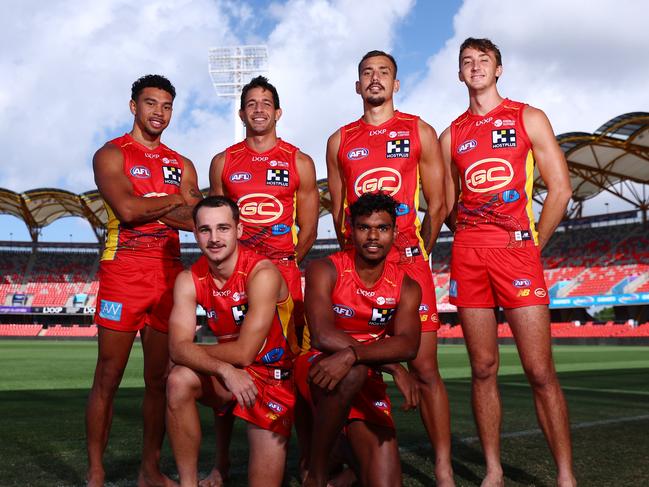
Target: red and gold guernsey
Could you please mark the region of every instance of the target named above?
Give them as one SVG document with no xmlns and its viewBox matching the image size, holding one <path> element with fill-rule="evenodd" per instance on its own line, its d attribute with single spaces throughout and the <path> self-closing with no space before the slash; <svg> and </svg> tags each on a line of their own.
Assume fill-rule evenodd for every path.
<svg viewBox="0 0 649 487">
<path fill-rule="evenodd" d="M 402 284 L 405 273 L 395 262 L 391 262 L 386 259 L 383 273 L 377 282 L 371 287 L 367 287 L 361 280 L 355 270 L 354 257 L 354 250 L 349 249 L 327 256 L 335 266 L 337 273 L 337 279 L 331 296 L 335 318 L 335 327 L 347 333 L 360 342 L 374 341 L 383 338 L 399 303 Z"/>
<path fill-rule="evenodd" d="M 109 142 L 122 150 L 124 162 L 123 167 L 124 173 L 130 181 L 136 196 L 153 197 L 179 193 L 184 164 L 183 157 L 163 144 L 154 149 L 150 149 L 136 141 L 131 135 L 126 134 Z M 127 225 L 121 222 L 109 205 L 105 203 L 108 216 L 106 243 L 101 260 L 114 260 L 124 256 L 135 256 L 139 259 L 180 260 L 180 248 L 178 231 L 158 221 L 134 225 Z"/>
<path fill-rule="evenodd" d="M 340 142 L 338 159 L 345 183 L 345 198 L 344 203 L 345 216 L 342 226 L 343 235 L 349 238 L 350 219 L 349 208 L 362 194 L 382 191 L 392 196 L 399 204 L 397 210 L 397 224 L 398 232 L 394 247 L 407 256 L 422 255 L 426 260 L 427 257 L 420 234 L 420 221 L 418 217 L 420 175 L 418 163 L 421 151 L 418 126 L 419 117 L 395 111 L 394 116 L 383 124 L 377 126 L 369 125 L 361 119 L 345 126 L 340 129 Z"/>
<path fill-rule="evenodd" d="M 523 114 L 526 104 L 505 99 L 502 103 L 484 116 L 475 115 L 467 111 L 451 124 L 451 154 L 461 179 L 461 189 L 457 212 L 457 225 L 453 245 L 464 247 L 499 248 L 525 247 L 531 245 L 538 245 L 537 235 L 532 207 L 532 194 L 535 162 L 533 156 L 531 143 L 524 126 Z"/>
<path fill-rule="evenodd" d="M 298 148 L 278 138 L 277 144 L 271 150 L 261 153 L 255 152 L 243 141 L 226 149 L 222 178 L 224 194 L 237 202 L 240 209 L 240 218 L 244 229 L 240 243 L 273 260 L 294 258 L 297 240 L 296 213 L 296 192 L 299 186 L 299 178 L 296 166 L 296 156 Z"/>
<path fill-rule="evenodd" d="M 245 326 L 244 318 L 248 308 L 248 298 L 246 292 L 246 286 L 249 275 L 257 264 L 265 258 L 239 245 L 237 262 L 233 273 L 221 288 L 217 287 L 212 277 L 206 257 L 202 256 L 192 265 L 191 270 L 196 292 L 197 301 L 206 311 L 208 325 L 220 343 L 236 340 L 239 336 L 241 325 Z M 293 302 L 289 292 L 286 299 L 277 303 L 276 310 L 268 336 L 263 346 L 257 355 L 253 364 L 288 369 L 292 367 L 292 360 L 298 350 L 292 319 Z"/>
</svg>

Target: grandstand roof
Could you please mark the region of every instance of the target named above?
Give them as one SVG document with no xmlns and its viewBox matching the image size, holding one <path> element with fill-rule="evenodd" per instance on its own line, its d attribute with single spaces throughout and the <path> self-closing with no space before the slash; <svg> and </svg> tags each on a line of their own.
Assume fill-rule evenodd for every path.
<svg viewBox="0 0 649 487">
<path fill-rule="evenodd" d="M 582 202 L 605 190 L 644 211 L 649 210 L 649 196 L 644 185 L 649 184 L 649 112 L 633 112 L 614 117 L 593 133 L 577 132 L 564 133 L 556 137 L 567 158 L 573 191 L 573 200 L 580 206 Z M 8 214 L 18 217 L 26 223 L 33 241 L 37 241 L 40 229 L 61 218 L 75 216 L 84 218 L 89 222 L 99 241 L 103 241 L 107 216 L 103 201 L 96 189 L 79 194 L 55 188 L 39 188 L 20 193 L 0 188 L 0 214 Z M 320 196 L 320 216 L 329 212 L 331 203 L 326 178 L 318 181 Z M 535 175 L 534 198 L 541 203 L 543 194 L 547 191 L 537 171 Z M 421 209 L 425 209 L 425 199 L 420 197 Z M 640 183 L 640 188 L 632 183 Z"/>
</svg>

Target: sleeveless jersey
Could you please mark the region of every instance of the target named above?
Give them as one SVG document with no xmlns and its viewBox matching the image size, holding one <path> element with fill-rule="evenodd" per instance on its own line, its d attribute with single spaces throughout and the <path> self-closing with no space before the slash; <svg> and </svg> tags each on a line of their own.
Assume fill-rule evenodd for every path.
<svg viewBox="0 0 649 487">
<path fill-rule="evenodd" d="M 343 235 L 349 238 L 350 228 L 349 206 L 365 193 L 382 191 L 392 196 L 399 204 L 397 210 L 397 221 L 398 233 L 394 246 L 409 257 L 416 255 L 427 257 L 420 234 L 420 223 L 417 213 L 419 202 L 419 160 L 421 149 L 418 126 L 419 117 L 395 111 L 394 117 L 379 126 L 370 125 L 360 119 L 339 129 L 341 136 L 338 159 L 345 183 L 345 192 L 344 206 L 345 216 L 342 226 Z"/>
<path fill-rule="evenodd" d="M 206 311 L 208 325 L 220 343 L 237 340 L 248 306 L 248 298 L 246 292 L 246 285 L 249 275 L 256 265 L 265 258 L 251 251 L 239 246 L 237 262 L 233 273 L 221 289 L 217 287 L 212 277 L 206 257 L 202 256 L 192 265 L 191 270 L 195 288 L 197 301 Z M 289 292 L 286 299 L 277 303 L 273 321 L 267 338 L 255 359 L 254 364 L 282 368 L 290 368 L 294 354 L 297 350 L 297 343 L 294 336 L 288 334 L 293 328 L 291 321 L 292 317 L 293 302 Z"/>
<path fill-rule="evenodd" d="M 240 209 L 240 219 L 243 224 L 243 234 L 240 243 L 273 260 L 294 258 L 297 239 L 295 194 L 299 186 L 299 180 L 296 164 L 297 147 L 278 139 L 277 144 L 271 149 L 263 153 L 254 152 L 244 141 L 226 149 L 222 178 L 224 194 L 237 202 Z"/>
<path fill-rule="evenodd" d="M 538 245 L 532 206 L 532 195 L 534 172 L 534 161 L 531 143 L 524 127 L 523 116 L 525 104 L 505 99 L 501 104 L 484 116 L 475 115 L 467 111 L 451 124 L 451 154 L 461 179 L 461 191 L 458 204 L 454 245 L 465 247 L 486 247 L 499 248 Z"/>
<path fill-rule="evenodd" d="M 124 173 L 130 181 L 136 196 L 151 197 L 179 193 L 184 164 L 183 157 L 163 144 L 152 150 L 139 143 L 128 134 L 110 141 L 110 143 L 120 148 L 124 161 L 123 165 Z M 121 256 L 135 256 L 139 258 L 153 258 L 161 260 L 180 260 L 180 248 L 178 231 L 158 221 L 132 225 L 122 223 L 109 205 L 105 202 L 108 217 L 105 247 L 101 260 L 113 260 Z"/>
<path fill-rule="evenodd" d="M 355 270 L 353 249 L 332 254 L 328 257 L 335 266 L 337 273 L 337 280 L 331 295 L 335 319 L 335 327 L 349 334 L 360 342 L 373 341 L 383 338 L 399 303 L 402 284 L 405 273 L 397 264 L 386 259 L 383 273 L 377 282 L 371 287 L 367 287 L 361 280 Z"/>
</svg>

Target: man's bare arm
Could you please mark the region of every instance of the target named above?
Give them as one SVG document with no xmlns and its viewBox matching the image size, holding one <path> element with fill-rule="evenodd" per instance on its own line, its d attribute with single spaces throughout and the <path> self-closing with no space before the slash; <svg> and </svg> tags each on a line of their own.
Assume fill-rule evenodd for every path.
<svg viewBox="0 0 649 487">
<path fill-rule="evenodd" d="M 225 159 L 225 152 L 221 152 L 213 157 L 210 166 L 209 172 L 210 188 L 209 192 L 210 196 L 215 196 L 224 195 L 222 180 L 222 175 L 224 167 Z"/>
<path fill-rule="evenodd" d="M 174 228 L 187 231 L 193 231 L 194 227 L 192 213 L 194 207 L 203 197 L 198 187 L 197 174 L 192 162 L 188 159 L 183 157 L 184 163 L 184 169 L 181 180 L 180 193 L 184 200 L 184 204 L 172 210 L 163 216 L 160 221 Z"/>
<path fill-rule="evenodd" d="M 345 191 L 345 184 L 343 175 L 341 172 L 338 159 L 338 153 L 340 145 L 340 131 L 337 131 L 329 137 L 327 144 L 326 157 L 328 186 L 331 203 L 331 213 L 337 238 L 341 247 L 344 248 L 345 240 L 342 231 L 342 226 L 344 217 L 343 202 Z"/>
<path fill-rule="evenodd" d="M 542 250 L 563 218 L 569 201 L 572 195 L 572 191 L 567 164 L 563 153 L 559 147 L 549 121 L 543 111 L 532 107 L 527 107 L 523 113 L 525 128 L 532 143 L 532 150 L 541 176 L 547 188 L 547 192 L 537 227 L 540 251 Z"/>
<path fill-rule="evenodd" d="M 447 226 L 453 231 L 455 231 L 455 227 L 457 208 L 457 204 L 460 192 L 459 177 L 456 166 L 452 163 L 451 144 L 451 139 L 450 126 L 440 135 L 440 144 L 442 156 L 445 168 L 445 186 L 446 208 L 447 212 L 446 221 Z"/>
<path fill-rule="evenodd" d="M 277 268 L 269 261 L 261 261 L 253 270 L 248 279 L 246 287 L 246 293 L 248 297 L 248 309 L 241 327 L 239 337 L 234 341 L 208 346 L 208 352 L 210 356 L 240 367 L 251 365 L 267 339 L 274 318 L 276 314 L 276 306 L 281 294 L 288 295 L 288 290 Z"/>
<path fill-rule="evenodd" d="M 124 173 L 124 161 L 121 149 L 108 142 L 94 154 L 93 167 L 95 182 L 103 199 L 107 202 L 121 222 L 128 224 L 146 223 L 155 221 L 172 210 L 182 205 L 184 201 L 181 195 L 168 195 L 157 197 L 143 197 L 134 195 L 132 184 Z"/>
<path fill-rule="evenodd" d="M 297 236 L 297 243 L 295 248 L 297 263 L 301 262 L 311 248 L 316 239 L 317 233 L 319 206 L 319 194 L 316 182 L 316 175 L 314 163 L 310 156 L 298 151 L 296 158 L 296 165 L 300 183 L 296 195 L 296 222 L 299 228 Z"/>
<path fill-rule="evenodd" d="M 436 133 L 432 126 L 419 119 L 418 127 L 421 144 L 421 153 L 419 161 L 419 169 L 423 194 L 427 204 L 426 218 L 426 225 L 422 226 L 422 236 L 426 251 L 430 253 L 437 239 L 441 227 L 446 217 L 445 172 L 443 159 Z"/>
</svg>

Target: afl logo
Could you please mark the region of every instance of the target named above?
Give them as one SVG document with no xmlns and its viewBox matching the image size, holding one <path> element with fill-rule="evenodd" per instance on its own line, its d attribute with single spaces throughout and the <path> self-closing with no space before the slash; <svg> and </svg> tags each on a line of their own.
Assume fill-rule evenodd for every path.
<svg viewBox="0 0 649 487">
<path fill-rule="evenodd" d="M 504 159 L 492 158 L 488 158 L 476 162 L 467 168 L 464 174 L 467 189 L 473 192 L 480 193 L 484 193 L 494 191 L 507 185 L 512 181 L 514 173 L 513 169 L 510 163 Z"/>
<path fill-rule="evenodd" d="M 364 158 L 368 156 L 369 154 L 369 150 L 365 148 L 356 148 L 351 150 L 350 150 L 347 155 L 348 159 L 351 160 L 359 160 Z"/>
<path fill-rule="evenodd" d="M 338 304 L 337 304 L 333 306 L 333 311 L 338 315 L 342 317 L 349 318 L 353 317 L 354 315 L 354 311 L 350 308 L 346 306 Z"/>
<path fill-rule="evenodd" d="M 133 177 L 141 179 L 145 179 L 150 178 L 151 175 L 149 169 L 143 166 L 135 166 L 130 169 L 130 173 Z"/>
<path fill-rule="evenodd" d="M 473 139 L 472 139 L 462 143 L 458 148 L 457 150 L 458 154 L 463 154 L 472 150 L 476 148 L 477 146 L 477 141 Z"/>
<path fill-rule="evenodd" d="M 251 174 L 247 172 L 239 172 L 232 174 L 229 178 L 230 182 L 237 183 L 249 181 L 251 178 Z"/>
<path fill-rule="evenodd" d="M 361 174 L 356 180 L 354 184 L 354 189 L 356 196 L 360 196 L 365 193 L 374 193 L 380 191 L 384 192 L 391 196 L 396 195 L 401 187 L 401 176 L 399 172 L 393 168 L 381 167 L 371 169 Z"/>
<path fill-rule="evenodd" d="M 238 200 L 238 204 L 240 211 L 241 220 L 247 223 L 258 224 L 270 223 L 281 217 L 284 209 L 282 203 L 276 198 L 271 195 L 260 193 L 255 193 L 244 196 Z"/>
</svg>

